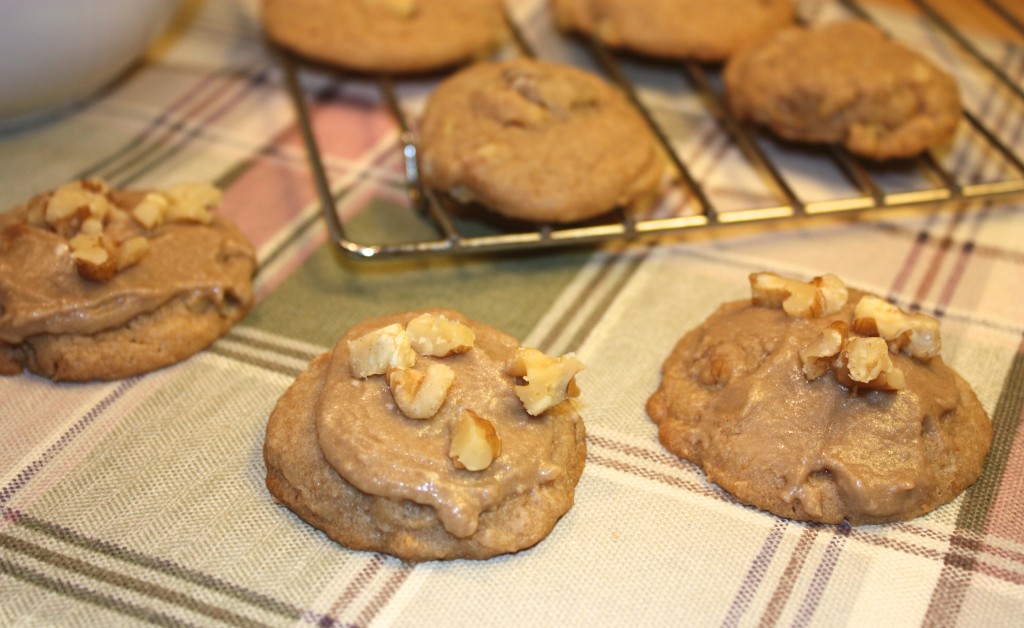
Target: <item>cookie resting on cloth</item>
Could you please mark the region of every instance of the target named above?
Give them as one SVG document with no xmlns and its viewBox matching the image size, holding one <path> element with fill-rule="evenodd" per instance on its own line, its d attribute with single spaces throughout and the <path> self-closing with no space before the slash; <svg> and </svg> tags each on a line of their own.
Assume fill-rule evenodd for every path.
<svg viewBox="0 0 1024 628">
<path fill-rule="evenodd" d="M 56 380 L 108 380 L 130 377 L 176 363 L 207 347 L 244 316 L 253 303 L 252 278 L 256 263 L 251 243 L 228 221 L 212 211 L 220 202 L 220 191 L 206 184 L 184 184 L 161 191 L 116 191 L 96 179 L 65 184 L 0 215 L 0 374 L 16 374 L 26 369 Z"/>
<path fill-rule="evenodd" d="M 921 55 L 892 40 L 871 24 L 860 21 L 843 21 L 810 28 L 790 28 L 740 52 L 725 66 L 724 81 L 730 108 L 737 117 L 763 125 L 784 139 L 803 142 L 841 144 L 854 153 L 879 161 L 913 156 L 951 140 L 961 117 L 961 105 L 956 81 Z"/>
<path fill-rule="evenodd" d="M 545 537 L 573 503 L 575 487 L 582 472 L 586 454 L 584 424 L 570 399 L 573 376 L 583 366 L 570 355 L 557 360 L 520 347 L 512 337 L 449 310 L 431 309 L 371 319 L 352 327 L 331 351 L 316 358 L 281 397 L 269 419 L 264 447 L 268 489 L 276 500 L 334 540 L 351 549 L 385 552 L 410 562 L 459 558 L 482 559 L 531 547 Z M 470 341 L 448 343 L 453 329 Z"/>
<path fill-rule="evenodd" d="M 430 97 L 419 127 L 420 164 L 425 183 L 463 202 L 475 202 L 509 218 L 531 221 L 565 223 L 591 218 L 621 207 L 642 210 L 655 201 L 666 165 L 656 149 L 651 132 L 640 114 L 621 92 L 593 74 L 568 66 L 522 58 L 500 63 L 476 63 L 442 82 Z"/>
<path fill-rule="evenodd" d="M 306 57 L 351 70 L 366 72 L 410 73 L 431 71 L 466 62 L 485 55 L 505 38 L 505 24 L 500 0 L 262 0 L 262 22 L 269 39 Z"/>
<path fill-rule="evenodd" d="M 788 312 L 775 299 L 754 298 L 724 304 L 699 326 L 683 336 L 663 365 L 661 385 L 648 401 L 647 413 L 658 426 L 659 439 L 668 450 L 700 466 L 711 480 L 741 501 L 786 518 L 827 523 L 872 524 L 912 519 L 951 501 L 979 477 L 992 439 L 991 423 L 968 383 L 941 360 L 937 321 L 923 315 L 908 315 L 881 299 L 850 289 L 844 299 L 835 299 L 824 313 Z"/>
<path fill-rule="evenodd" d="M 790 0 L 595 0 L 550 0 L 555 21 L 560 29 L 595 36 L 608 46 L 625 49 L 644 55 L 670 59 L 692 59 L 711 62 L 724 61 L 742 47 L 763 38 L 793 22 L 796 10 Z"/>
</svg>

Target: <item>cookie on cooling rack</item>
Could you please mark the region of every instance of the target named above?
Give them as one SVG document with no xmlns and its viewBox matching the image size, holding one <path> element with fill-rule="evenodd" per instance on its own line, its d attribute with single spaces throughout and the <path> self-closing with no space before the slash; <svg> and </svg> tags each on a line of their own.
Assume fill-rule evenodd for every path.
<svg viewBox="0 0 1024 628">
<path fill-rule="evenodd" d="M 594 217 L 618 207 L 641 209 L 655 200 L 666 166 L 642 117 L 621 92 L 597 76 L 569 66 L 524 58 L 509 61 L 477 63 L 444 80 L 430 97 L 419 126 L 419 152 L 423 178 L 428 186 L 444 191 L 460 202 L 474 202 L 509 218 L 541 222 L 567 223 Z"/>
<path fill-rule="evenodd" d="M 220 202 L 220 191 L 206 184 L 176 186 L 162 191 L 114 191 L 98 179 L 68 183 L 0 215 L 0 374 L 16 374 L 26 369 L 53 379 L 77 381 L 119 379 L 151 371 L 187 358 L 212 343 L 247 312 L 253 301 L 251 279 L 256 263 L 252 246 L 234 226 L 211 210 Z"/>
<path fill-rule="evenodd" d="M 262 0 L 262 19 L 265 31 L 271 40 L 306 57 L 325 63 L 361 72 L 410 73 L 431 71 L 462 63 L 485 55 L 505 38 L 505 23 L 500 0 Z"/>
<path fill-rule="evenodd" d="M 724 61 L 740 48 L 792 23 L 796 12 L 791 0 L 646 0 L 550 0 L 556 24 L 561 30 L 581 33 L 596 37 L 609 47 L 626 49 L 644 55 L 673 59 L 692 59 L 711 62 Z"/>
<path fill-rule="evenodd" d="M 586 453 L 584 425 L 570 398 L 577 393 L 573 377 L 584 366 L 570 354 L 557 359 L 520 346 L 511 336 L 449 310 L 430 309 L 365 320 L 349 330 L 331 351 L 315 359 L 279 400 L 268 422 L 264 451 L 269 492 L 281 503 L 340 544 L 353 549 L 386 552 L 409 562 L 463 558 L 482 559 L 531 547 L 545 537 L 573 503 L 575 488 L 583 469 Z"/>
<path fill-rule="evenodd" d="M 660 387 L 647 403 L 648 414 L 659 427 L 659 439 L 668 450 L 699 465 L 710 480 L 744 502 L 786 518 L 827 523 L 865 524 L 909 520 L 950 501 L 979 477 L 993 437 L 990 421 L 969 384 L 941 360 L 939 321 L 923 314 L 909 314 L 875 296 L 848 288 L 833 274 L 806 283 L 768 273 L 751 274 L 752 298 L 724 304 L 698 327 L 683 336 L 664 363 Z"/>
<path fill-rule="evenodd" d="M 766 126 L 782 138 L 793 141 L 839 143 L 855 154 L 877 160 L 911 157 L 952 138 L 962 113 L 956 81 L 917 53 L 892 40 L 871 24 L 861 21 L 841 21 L 810 28 L 790 28 L 737 54 L 725 67 L 724 80 L 730 107 L 736 116 Z"/>
</svg>

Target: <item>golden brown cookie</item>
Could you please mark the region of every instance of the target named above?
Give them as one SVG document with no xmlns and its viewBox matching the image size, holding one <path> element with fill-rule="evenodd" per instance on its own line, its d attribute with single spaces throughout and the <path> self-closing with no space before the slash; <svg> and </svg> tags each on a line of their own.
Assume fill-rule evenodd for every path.
<svg viewBox="0 0 1024 628">
<path fill-rule="evenodd" d="M 790 0 L 644 0 L 550 0 L 554 17 L 559 29 L 595 36 L 608 46 L 630 50 L 640 54 L 671 59 L 691 59 L 713 62 L 722 62 L 743 46 L 760 39 L 792 23 L 796 12 Z"/>
<path fill-rule="evenodd" d="M 542 540 L 571 506 L 586 457 L 584 424 L 567 395 L 572 394 L 574 374 L 583 366 L 570 355 L 556 360 L 530 350 L 521 350 L 514 338 L 449 310 L 423 310 L 367 320 L 351 328 L 331 351 L 316 358 L 280 399 L 269 419 L 264 448 L 268 489 L 277 500 L 346 548 L 389 553 L 410 562 L 461 558 L 482 559 L 527 548 Z"/>
<path fill-rule="evenodd" d="M 568 66 L 522 58 L 502 63 L 478 63 L 445 80 L 430 97 L 419 128 L 420 163 L 425 182 L 463 202 L 474 201 L 506 217 L 530 221 L 567 223 L 594 217 L 618 207 L 643 208 L 654 200 L 665 168 L 646 123 L 623 94 L 597 76 Z"/>
<path fill-rule="evenodd" d="M 220 192 L 209 185 L 182 185 L 163 191 L 140 192 L 111 190 L 100 180 L 86 180 L 67 184 L 0 215 L 0 374 L 18 374 L 23 368 L 56 380 L 112 380 L 142 374 L 185 359 L 212 343 L 247 312 L 253 301 L 251 279 L 256 263 L 251 245 L 233 225 L 210 211 L 219 203 Z"/>
<path fill-rule="evenodd" d="M 505 37 L 504 19 L 500 0 L 262 0 L 262 18 L 265 30 L 270 39 L 304 56 L 344 68 L 366 72 L 406 73 L 430 71 L 465 62 L 485 55 Z"/>
<path fill-rule="evenodd" d="M 668 450 L 700 466 L 710 479 L 741 501 L 786 518 L 827 523 L 872 524 L 912 519 L 950 501 L 979 477 L 992 439 L 991 423 L 968 383 L 941 360 L 938 321 L 922 314 L 906 314 L 882 299 L 845 287 L 832 275 L 807 284 L 765 273 L 752 274 L 752 299 L 724 304 L 698 327 L 684 335 L 663 365 L 661 386 L 649 400 L 646 411 L 659 428 L 659 439 Z"/>
<path fill-rule="evenodd" d="M 766 126 L 784 139 L 806 142 L 840 143 L 852 152 L 878 161 L 912 156 L 951 139 L 962 113 L 956 81 L 918 54 L 888 38 L 874 26 L 862 21 L 842 21 L 807 29 L 791 28 L 738 53 L 725 67 L 724 80 L 730 107 L 736 116 Z"/>
</svg>

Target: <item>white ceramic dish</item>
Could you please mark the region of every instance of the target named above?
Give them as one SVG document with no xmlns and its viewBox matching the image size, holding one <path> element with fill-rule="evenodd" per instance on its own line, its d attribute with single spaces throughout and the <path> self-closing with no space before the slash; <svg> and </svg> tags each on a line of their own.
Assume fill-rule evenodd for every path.
<svg viewBox="0 0 1024 628">
<path fill-rule="evenodd" d="M 52 113 L 94 93 L 130 68 L 162 30 L 179 5 L 179 0 L 0 0 L 0 129 L 16 126 Z"/>
</svg>

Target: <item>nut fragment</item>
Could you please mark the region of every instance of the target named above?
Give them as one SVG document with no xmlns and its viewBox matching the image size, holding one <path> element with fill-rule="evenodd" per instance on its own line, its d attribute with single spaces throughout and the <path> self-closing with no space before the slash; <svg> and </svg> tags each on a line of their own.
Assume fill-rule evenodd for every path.
<svg viewBox="0 0 1024 628">
<path fill-rule="evenodd" d="M 91 217 L 102 219 L 110 209 L 112 205 L 106 196 L 107 188 L 106 184 L 99 180 L 82 180 L 64 184 L 58 187 L 51 195 L 44 211 L 44 216 L 47 223 L 55 228 L 62 223 L 76 217 L 81 221 Z"/>
<path fill-rule="evenodd" d="M 385 373 L 389 367 L 400 368 L 409 368 L 415 365 L 416 355 L 410 345 L 409 336 L 403 327 L 396 323 L 366 334 L 354 340 L 349 340 L 347 344 L 350 351 L 350 365 L 355 377 L 364 378 Z"/>
<path fill-rule="evenodd" d="M 207 224 L 212 221 L 212 216 L 208 210 L 219 205 L 222 198 L 221 191 L 214 186 L 206 183 L 189 183 L 177 185 L 167 189 L 164 193 L 169 202 L 165 212 L 165 220 L 173 222 L 196 222 Z"/>
<path fill-rule="evenodd" d="M 132 210 L 132 215 L 141 225 L 147 229 L 151 229 L 161 225 L 164 221 L 169 203 L 168 198 L 161 194 L 150 192 Z"/>
<path fill-rule="evenodd" d="M 428 312 L 412 319 L 406 326 L 412 347 L 421 355 L 443 357 L 465 352 L 473 347 L 475 340 L 475 335 L 471 328 L 460 322 L 451 320 L 442 314 L 437 316 Z"/>
<path fill-rule="evenodd" d="M 515 391 L 528 413 L 533 416 L 538 416 L 546 410 L 570 397 L 576 397 L 580 394 L 574 378 L 586 366 L 571 353 L 556 359 L 545 354 L 536 349 L 519 347 L 507 370 L 512 376 L 524 378 L 526 385 L 515 385 Z"/>
<path fill-rule="evenodd" d="M 112 278 L 117 270 L 116 248 L 112 242 L 101 234 L 80 234 L 70 239 L 68 243 L 72 259 L 75 261 L 78 273 L 85 278 L 96 281 L 106 281 Z"/>
<path fill-rule="evenodd" d="M 910 355 L 921 360 L 929 360 L 941 352 L 941 340 L 939 320 L 920 313 L 907 313 L 896 306 L 878 297 L 867 295 L 860 300 L 855 308 L 852 329 L 858 333 L 866 335 L 876 335 L 889 343 L 890 347 L 895 351 L 903 350 Z"/>
<path fill-rule="evenodd" d="M 799 353 L 804 375 L 809 382 L 823 375 L 828 371 L 834 359 L 840 352 L 847 341 L 848 333 L 848 326 L 842 321 L 835 321 L 824 330 L 817 340 L 803 349 Z"/>
<path fill-rule="evenodd" d="M 462 411 L 452 424 L 449 456 L 456 468 L 472 471 L 481 471 L 489 467 L 494 460 L 500 454 L 501 443 L 492 423 L 469 409 Z"/>
<path fill-rule="evenodd" d="M 149 252 L 149 240 L 142 236 L 138 236 L 129 239 L 122 243 L 118 249 L 116 257 L 116 269 L 120 271 L 137 263 Z"/>
<path fill-rule="evenodd" d="M 781 307 L 789 316 L 806 318 L 832 315 L 839 311 L 845 304 L 848 298 L 848 291 L 844 283 L 836 276 L 832 274 L 817 277 L 806 283 L 767 272 L 753 273 L 749 276 L 752 293 L 752 300 L 754 305 L 769 307 Z"/>
<path fill-rule="evenodd" d="M 385 376 L 397 406 L 406 417 L 413 419 L 428 419 L 436 415 L 446 398 L 454 378 L 454 373 L 451 368 L 441 364 L 433 364 L 424 372 L 410 368 L 388 368 Z"/>
<path fill-rule="evenodd" d="M 861 388 L 886 391 L 902 390 L 906 385 L 904 373 L 892 363 L 887 343 L 879 337 L 857 337 L 850 340 L 836 358 L 833 364 L 833 372 L 837 381 L 850 388 Z"/>
</svg>

